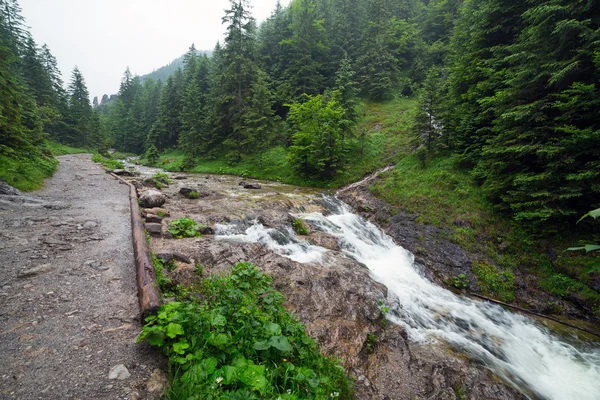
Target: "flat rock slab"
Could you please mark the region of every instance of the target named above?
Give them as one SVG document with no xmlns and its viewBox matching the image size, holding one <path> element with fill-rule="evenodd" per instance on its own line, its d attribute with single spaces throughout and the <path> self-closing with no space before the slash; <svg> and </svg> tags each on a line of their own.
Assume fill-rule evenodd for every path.
<svg viewBox="0 0 600 400">
<path fill-rule="evenodd" d="M 142 399 L 158 399 L 160 394 L 147 392 L 146 383 L 157 368 L 165 369 L 160 360 L 160 354 L 145 343 L 135 344 L 141 328 L 138 318 L 139 313 L 129 211 L 129 188 L 91 162 L 91 155 L 69 155 L 60 157 L 61 163 L 54 177 L 46 181 L 44 191 L 9 197 L 29 199 L 22 202 L 11 202 L 11 207 L 0 212 L 0 252 L 2 256 L 0 271 L 0 391 L 0 399 L 128 399 L 135 387 Z M 120 365 L 125 367 L 113 372 L 115 379 L 109 379 L 110 369 Z"/>
<path fill-rule="evenodd" d="M 43 264 L 38 266 L 30 268 L 26 268 L 19 271 L 17 275 L 18 278 L 27 278 L 42 274 L 51 271 L 53 268 L 51 264 Z"/>
</svg>

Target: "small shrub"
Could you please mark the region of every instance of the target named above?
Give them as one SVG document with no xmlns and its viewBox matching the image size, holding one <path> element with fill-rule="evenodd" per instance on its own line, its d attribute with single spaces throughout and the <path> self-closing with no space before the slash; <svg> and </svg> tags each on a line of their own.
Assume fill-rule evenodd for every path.
<svg viewBox="0 0 600 400">
<path fill-rule="evenodd" d="M 376 346 L 378 342 L 378 340 L 376 335 L 372 333 L 368 333 L 367 336 L 366 346 L 367 352 L 369 354 L 373 353 Z"/>
<path fill-rule="evenodd" d="M 170 222 L 167 230 L 176 238 L 181 239 L 179 238 L 200 237 L 201 235 L 200 231 L 206 227 L 202 225 L 193 220 L 188 217 L 184 217 Z"/>
<path fill-rule="evenodd" d="M 298 218 L 292 218 L 292 226 L 295 232 L 299 235 L 309 235 L 310 233 L 307 226 L 306 225 L 302 219 Z"/>
<path fill-rule="evenodd" d="M 158 160 L 159 162 L 160 155 L 155 145 L 151 145 L 147 150 L 145 156 L 145 157 L 148 162 L 148 164 L 152 166 L 157 164 Z"/>
<path fill-rule="evenodd" d="M 187 193 L 185 196 L 190 199 L 198 199 L 200 196 L 199 192 L 195 191 L 194 191 Z"/>
<path fill-rule="evenodd" d="M 167 185 L 170 183 L 171 183 L 171 179 L 169 178 L 168 174 L 164 173 L 158 173 L 152 176 L 152 178 L 157 182 Z"/>
<path fill-rule="evenodd" d="M 481 263 L 476 263 L 473 267 L 473 272 L 478 276 L 478 280 L 483 291 L 497 296 L 501 301 L 510 302 L 514 301 L 515 279 L 514 274 L 508 270 L 501 271 L 496 266 L 483 262 Z"/>
</svg>

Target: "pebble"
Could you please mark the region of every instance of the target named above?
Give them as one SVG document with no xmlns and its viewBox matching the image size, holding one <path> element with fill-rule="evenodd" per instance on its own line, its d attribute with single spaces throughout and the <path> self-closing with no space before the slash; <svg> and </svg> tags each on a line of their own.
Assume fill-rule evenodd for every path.
<svg viewBox="0 0 600 400">
<path fill-rule="evenodd" d="M 113 367 L 112 367 L 109 373 L 108 378 L 111 380 L 117 379 L 119 380 L 123 380 L 129 378 L 131 375 L 126 367 L 122 364 L 119 364 Z"/>
<path fill-rule="evenodd" d="M 97 227 L 99 225 L 96 222 L 92 221 L 87 221 L 83 224 L 83 228 L 88 229 L 92 229 Z"/>
</svg>

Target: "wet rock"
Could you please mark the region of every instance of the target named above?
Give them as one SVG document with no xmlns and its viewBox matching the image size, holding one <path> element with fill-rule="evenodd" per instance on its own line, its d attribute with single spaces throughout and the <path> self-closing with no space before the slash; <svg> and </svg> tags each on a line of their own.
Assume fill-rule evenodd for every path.
<svg viewBox="0 0 600 400">
<path fill-rule="evenodd" d="M 158 223 L 145 223 L 144 225 L 146 230 L 152 235 L 160 235 L 162 231 L 162 224 Z"/>
<path fill-rule="evenodd" d="M 20 191 L 4 182 L 5 181 L 0 180 L 0 195 L 4 195 L 15 196 L 20 195 Z"/>
<path fill-rule="evenodd" d="M 239 182 L 239 186 L 241 186 L 246 189 L 253 189 L 258 190 L 256 189 L 260 189 L 263 187 L 259 184 L 255 183 L 248 183 L 244 181 Z"/>
<path fill-rule="evenodd" d="M 323 233 L 312 235 L 306 238 L 310 242 L 316 245 L 330 250 L 339 251 L 341 250 L 338 240 L 335 236 Z"/>
<path fill-rule="evenodd" d="M 27 278 L 36 276 L 51 271 L 53 268 L 51 264 L 43 264 L 38 266 L 30 268 L 25 268 L 20 270 L 17 275 L 18 278 Z"/>
<path fill-rule="evenodd" d="M 149 177 L 142 179 L 142 185 L 145 187 L 151 187 L 156 188 L 163 185 L 162 183 L 160 184 L 154 179 Z"/>
<path fill-rule="evenodd" d="M 142 211 L 147 214 L 160 215 L 167 217 L 168 217 L 171 215 L 169 210 L 162 208 L 147 208 Z"/>
<path fill-rule="evenodd" d="M 172 179 L 177 180 L 186 180 L 187 178 L 186 176 L 182 175 L 174 175 L 172 178 Z"/>
<path fill-rule="evenodd" d="M 189 264 L 193 263 L 192 262 L 191 258 L 177 252 L 158 252 L 154 255 L 165 263 L 169 263 L 171 260 L 175 260 L 184 263 Z"/>
<path fill-rule="evenodd" d="M 137 180 L 134 180 L 130 182 L 135 188 L 139 190 L 143 188 L 145 188 L 144 187 L 143 183 Z"/>
<path fill-rule="evenodd" d="M 140 201 L 140 205 L 145 208 L 150 208 L 161 207 L 166 201 L 166 196 L 162 192 L 154 190 L 148 190 L 141 195 L 139 199 Z"/>
<path fill-rule="evenodd" d="M 122 176 L 133 177 L 137 175 L 134 172 L 123 169 L 116 169 L 118 170 L 113 170 L 112 173 L 119 176 Z"/>
<path fill-rule="evenodd" d="M 131 375 L 127 368 L 122 363 L 111 368 L 109 372 L 108 379 L 113 380 L 123 380 L 129 378 Z"/>
<path fill-rule="evenodd" d="M 215 230 L 212 227 L 208 226 L 204 226 L 199 229 L 200 234 L 205 235 L 213 235 L 215 234 Z"/>
<path fill-rule="evenodd" d="M 145 221 L 148 223 L 158 223 L 160 224 L 162 222 L 163 218 L 153 214 L 146 214 L 145 217 Z"/>
</svg>

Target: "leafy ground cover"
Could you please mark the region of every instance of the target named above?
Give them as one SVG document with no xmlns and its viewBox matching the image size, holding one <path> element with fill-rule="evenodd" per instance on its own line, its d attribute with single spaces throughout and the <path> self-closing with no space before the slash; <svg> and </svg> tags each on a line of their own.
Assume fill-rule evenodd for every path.
<svg viewBox="0 0 600 400">
<path fill-rule="evenodd" d="M 348 399 L 352 397 L 352 382 L 346 375 L 343 368 L 336 360 L 322 355 L 315 343 L 306 333 L 303 325 L 284 309 L 284 297 L 273 288 L 271 279 L 250 263 L 238 263 L 229 275 L 204 278 L 193 288 L 179 288 L 177 295 L 179 301 L 163 305 L 156 316 L 149 317 L 138 340 L 146 340 L 152 345 L 160 347 L 169 359 L 172 384 L 167 394 L 168 399 L 286 399 Z"/>
</svg>

